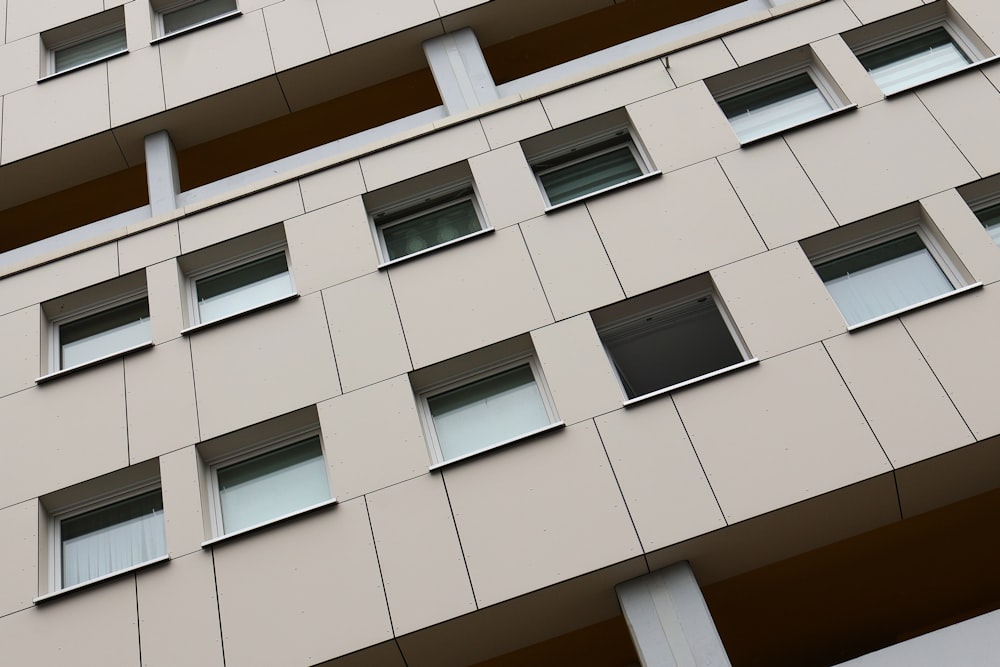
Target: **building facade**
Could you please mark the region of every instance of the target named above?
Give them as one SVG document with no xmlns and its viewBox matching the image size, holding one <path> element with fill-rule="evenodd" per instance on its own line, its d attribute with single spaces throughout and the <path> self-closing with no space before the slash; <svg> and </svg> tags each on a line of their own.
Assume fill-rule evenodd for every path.
<svg viewBox="0 0 1000 667">
<path fill-rule="evenodd" d="M 381 667 L 995 665 L 1000 654 L 1000 414 L 991 388 L 1000 308 L 1000 6 L 992 0 L 369 0 L 0 0 L 0 663 L 10 665 Z"/>
</svg>

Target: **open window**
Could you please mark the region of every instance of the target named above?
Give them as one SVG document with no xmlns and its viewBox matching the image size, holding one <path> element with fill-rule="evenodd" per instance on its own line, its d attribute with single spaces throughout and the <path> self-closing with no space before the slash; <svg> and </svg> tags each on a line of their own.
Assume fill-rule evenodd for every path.
<svg viewBox="0 0 1000 667">
<path fill-rule="evenodd" d="M 677 389 L 756 362 L 751 356 L 707 275 L 699 277 L 621 302 L 591 313 L 599 334 L 620 381 L 628 404 Z"/>
<path fill-rule="evenodd" d="M 364 199 L 369 214 L 382 266 L 419 255 L 492 230 L 488 225 L 478 198 L 468 165 L 462 162 L 367 194 Z"/>
<path fill-rule="evenodd" d="M 832 80 L 813 59 L 808 47 L 776 56 L 714 77 L 706 82 L 741 143 L 746 144 L 807 124 L 837 112 L 855 107 L 845 104 L 843 93 L 833 85 Z"/>
<path fill-rule="evenodd" d="M 153 0 L 151 4 L 155 17 L 155 34 L 161 38 L 185 32 L 236 15 L 240 14 L 236 0 Z"/>
<path fill-rule="evenodd" d="M 123 7 L 119 6 L 115 8 L 41 33 L 43 60 L 41 66 L 40 78 L 44 78 L 77 69 L 127 52 L 126 32 Z"/>
<path fill-rule="evenodd" d="M 978 286 L 956 260 L 930 223 L 922 218 L 918 208 L 912 205 L 805 240 L 802 244 L 816 271 L 843 315 L 850 329 L 855 329 Z"/>
<path fill-rule="evenodd" d="M 522 146 L 549 209 L 555 208 L 623 186 L 659 172 L 655 172 L 624 111 L 620 110 L 533 137 L 522 142 Z"/>
</svg>

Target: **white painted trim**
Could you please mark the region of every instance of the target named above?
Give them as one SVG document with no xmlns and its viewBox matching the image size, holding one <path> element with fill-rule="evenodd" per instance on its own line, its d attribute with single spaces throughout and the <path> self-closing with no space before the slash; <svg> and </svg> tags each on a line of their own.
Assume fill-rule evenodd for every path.
<svg viewBox="0 0 1000 667">
<path fill-rule="evenodd" d="M 337 504 L 337 498 L 331 498 L 329 499 L 300 509 L 240 530 L 218 536 L 202 542 L 201 547 L 206 548 L 261 529 L 319 509 Z"/>
<path fill-rule="evenodd" d="M 630 399 L 623 400 L 623 406 L 628 407 L 662 395 L 671 393 L 675 391 L 688 386 L 706 381 L 717 376 L 727 374 L 759 363 L 759 359 L 755 357 L 743 361 L 694 378 Z"/>
<path fill-rule="evenodd" d="M 495 228 L 488 227 L 476 232 L 434 246 L 396 259 L 383 262 L 377 265 L 377 270 L 384 270 L 397 265 L 440 250 L 495 232 Z"/>
<path fill-rule="evenodd" d="M 947 80 L 983 66 L 995 62 L 1000 61 L 1000 55 L 996 55 L 984 59 L 972 62 L 960 68 L 929 80 L 918 82 L 884 95 L 886 99 L 892 98 L 938 82 Z"/>
<path fill-rule="evenodd" d="M 543 210 L 546 214 L 572 205 L 582 201 L 597 197 L 606 193 L 623 188 L 662 175 L 661 170 L 655 170 L 641 175 L 620 183 L 600 189 L 561 203 L 552 206 L 548 206 Z"/>
<path fill-rule="evenodd" d="M 911 305 L 856 324 L 847 326 L 848 332 L 854 332 L 860 329 L 876 324 L 885 320 L 894 318 L 902 314 L 917 310 L 938 302 L 952 298 L 971 291 L 976 290 L 984 286 L 983 282 L 976 282 L 969 285 L 957 288 L 949 292 L 916 303 Z"/>
<path fill-rule="evenodd" d="M 182 336 L 186 336 L 202 330 L 234 320 L 262 310 L 300 298 L 299 292 L 292 292 L 292 293 L 235 313 L 216 319 L 206 322 L 200 322 L 184 329 L 180 332 Z"/>
<path fill-rule="evenodd" d="M 36 604 L 58 597 L 65 595 L 83 588 L 98 584 L 98 583 L 153 566 L 170 560 L 169 554 L 163 555 L 122 569 L 75 585 L 57 590 L 34 598 L 32 602 Z"/>
<path fill-rule="evenodd" d="M 513 438 L 508 439 L 449 460 L 433 464 L 427 470 L 434 471 L 442 468 L 497 449 L 502 448 L 521 441 L 529 439 L 544 433 L 565 427 L 566 423 L 561 420 L 542 427 Z"/>
<path fill-rule="evenodd" d="M 108 360 L 126 356 L 138 351 L 154 347 L 154 342 L 151 340 L 146 342 L 85 362 L 41 376 L 35 379 L 35 383 L 40 384 L 53 380 L 73 372 L 85 369 L 102 363 Z"/>
<path fill-rule="evenodd" d="M 823 121 L 830 117 L 839 115 L 846 112 L 855 110 L 858 108 L 857 104 L 850 104 L 832 109 L 825 113 L 815 117 L 795 123 L 791 125 L 757 137 L 744 141 L 739 142 L 742 148 L 785 133 Z"/>
</svg>

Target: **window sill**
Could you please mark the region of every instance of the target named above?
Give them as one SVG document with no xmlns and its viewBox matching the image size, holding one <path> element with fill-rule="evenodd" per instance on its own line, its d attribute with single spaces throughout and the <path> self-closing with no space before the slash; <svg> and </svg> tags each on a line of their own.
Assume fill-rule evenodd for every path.
<svg viewBox="0 0 1000 667">
<path fill-rule="evenodd" d="M 224 316 L 220 318 L 206 322 L 193 325 L 181 331 L 181 335 L 186 336 L 198 331 L 240 318 L 244 316 L 264 310 L 299 298 L 299 293 L 293 293 L 265 303 L 259 304 L 251 308 Z"/>
<path fill-rule="evenodd" d="M 853 332 L 858 330 L 898 316 L 907 313 L 918 310 L 941 301 L 950 299 L 966 293 L 983 287 L 983 283 L 977 282 L 940 295 L 885 314 L 847 327 L 848 332 Z"/>
<path fill-rule="evenodd" d="M 39 596 L 33 599 L 33 604 L 38 604 L 54 598 L 62 596 L 96 584 L 157 565 L 169 561 L 170 558 L 168 554 L 163 555 L 131 566 L 81 583 Z"/>
<path fill-rule="evenodd" d="M 35 384 L 40 384 L 48 382 L 64 376 L 102 363 L 109 360 L 126 356 L 138 351 L 147 349 L 155 346 L 151 340 L 104 356 L 100 357 L 63 369 L 44 375 L 35 379 Z"/>
<path fill-rule="evenodd" d="M 124 49 L 76 66 L 40 77 L 35 81 L 39 84 L 91 66 L 100 63 L 116 58 L 129 53 L 129 49 Z"/>
<path fill-rule="evenodd" d="M 381 263 L 377 267 L 378 270 L 384 270 L 391 267 L 440 250 L 492 233 L 496 230 L 491 227 L 481 230 L 411 254 Z"/>
<path fill-rule="evenodd" d="M 965 73 L 969 71 L 1000 60 L 1000 55 L 996 55 L 966 65 L 961 68 L 934 78 L 918 82 L 888 93 L 883 93 L 886 99 L 898 96 L 935 83 L 947 80 Z"/>
<path fill-rule="evenodd" d="M 813 124 L 818 123 L 830 117 L 839 115 L 846 112 L 855 110 L 858 108 L 856 104 L 850 104 L 833 109 L 823 114 L 759 136 L 746 140 L 740 140 L 741 147 L 745 147 L 785 133 L 790 131 L 809 126 Z"/>
<path fill-rule="evenodd" d="M 662 175 L 661 170 L 655 170 L 628 180 L 586 194 L 555 205 L 546 206 L 544 213 L 549 213 L 591 198 L 597 197 L 606 193 L 614 191 L 651 178 L 657 177 Z"/>
<path fill-rule="evenodd" d="M 203 28 L 241 15 L 242 13 L 238 8 L 229 12 L 211 18 L 175 31 L 168 34 L 156 37 L 150 40 L 150 44 L 153 45 Z"/>
<path fill-rule="evenodd" d="M 334 505 L 338 502 L 336 498 L 332 498 L 321 502 L 280 516 L 243 529 L 215 537 L 201 543 L 201 548 L 207 548 L 226 541 L 248 534 L 302 515 L 311 513 L 320 509 Z"/>
<path fill-rule="evenodd" d="M 717 370 L 652 392 L 623 401 L 623 407 L 629 407 L 663 395 L 668 394 L 683 388 L 706 381 L 712 378 L 739 370 L 759 363 L 759 359 L 755 357 Z"/>
<path fill-rule="evenodd" d="M 455 458 L 450 459 L 442 462 L 433 464 L 429 467 L 429 471 L 434 471 L 442 468 L 507 446 L 516 443 L 527 440 L 545 433 L 565 427 L 565 422 L 561 420 L 548 425 L 513 438 L 508 439 Z"/>
</svg>

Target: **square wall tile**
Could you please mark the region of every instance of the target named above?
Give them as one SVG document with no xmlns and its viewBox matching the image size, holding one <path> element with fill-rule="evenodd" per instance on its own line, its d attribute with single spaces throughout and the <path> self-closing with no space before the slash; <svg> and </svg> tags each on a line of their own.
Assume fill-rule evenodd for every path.
<svg viewBox="0 0 1000 667">
<path fill-rule="evenodd" d="M 372 231 L 361 197 L 355 197 L 288 220 L 285 225 L 292 269 L 297 290 L 302 294 L 308 294 L 358 277 L 375 271 L 378 265 L 378 257 Z"/>
<path fill-rule="evenodd" d="M 371 191 L 462 161 L 489 150 L 489 146 L 482 127 L 478 121 L 469 121 L 389 147 L 361 158 L 360 162 L 367 188 Z"/>
<path fill-rule="evenodd" d="M 0 343 L 4 349 L 3 371 L 0 375 L 0 397 L 34 386 L 34 381 L 40 374 L 40 357 L 42 353 L 41 322 L 42 315 L 37 305 L 0 316 Z"/>
<path fill-rule="evenodd" d="M 983 177 L 1000 171 L 1000 139 L 996 131 L 996 119 L 1000 113 L 1000 91 L 980 72 L 970 72 L 933 85 L 927 86 L 916 91 L 916 95 L 966 158 Z"/>
<path fill-rule="evenodd" d="M 302 199 L 297 182 L 293 182 L 255 193 L 249 196 L 204 211 L 200 211 L 181 219 L 179 223 L 179 232 L 182 253 L 187 253 L 287 220 L 303 213 Z"/>
<path fill-rule="evenodd" d="M 480 121 L 490 146 L 495 149 L 550 130 L 552 126 L 539 99 L 521 104 L 505 108 L 497 112 L 481 117 Z"/>
<path fill-rule="evenodd" d="M 334 0 L 318 0 L 318 5 L 331 49 L 334 53 L 425 23 L 436 20 L 439 16 L 434 0 L 373 0 L 369 2 L 345 4 Z"/>
<path fill-rule="evenodd" d="M 469 163 L 487 220 L 492 227 L 499 229 L 544 214 L 545 204 L 532 170 L 529 166 L 519 145 L 513 144 L 470 158 Z"/>
<path fill-rule="evenodd" d="M 324 57 L 330 52 L 316 0 L 284 0 L 265 7 L 263 11 L 269 43 L 276 70 L 281 71 Z"/>
<path fill-rule="evenodd" d="M 736 61 L 741 65 L 756 61 L 847 30 L 859 26 L 860 22 L 851 9 L 843 0 L 834 0 L 830 2 L 823 2 L 797 12 L 789 13 L 766 23 L 755 25 L 751 28 L 727 35 L 723 39 Z"/>
</svg>

